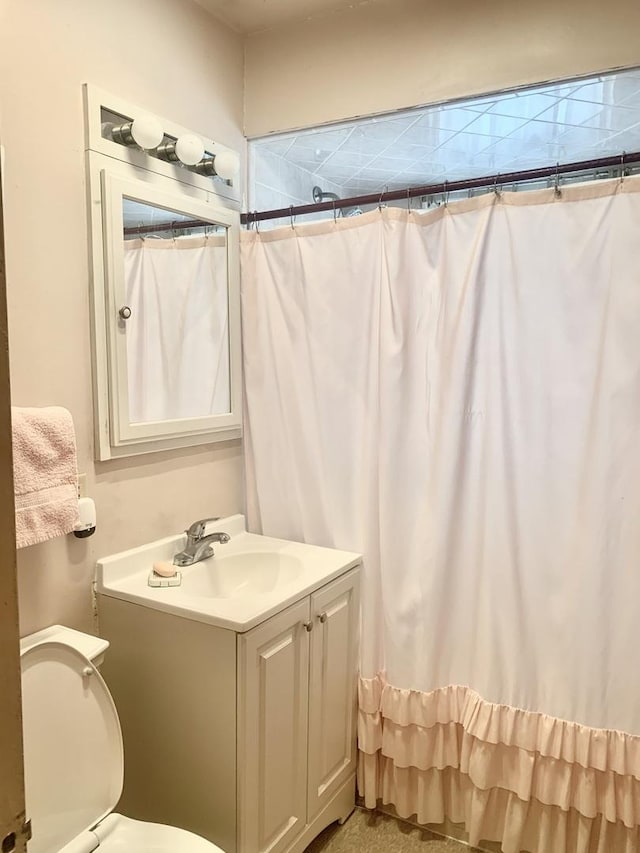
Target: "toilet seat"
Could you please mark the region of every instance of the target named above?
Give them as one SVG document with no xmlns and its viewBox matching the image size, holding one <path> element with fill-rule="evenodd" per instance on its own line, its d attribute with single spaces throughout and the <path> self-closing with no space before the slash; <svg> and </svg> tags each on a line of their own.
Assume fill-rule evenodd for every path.
<svg viewBox="0 0 640 853">
<path fill-rule="evenodd" d="M 110 814 L 92 831 L 100 840 L 96 853 L 157 853 L 217 853 L 222 853 L 219 848 L 197 835 L 175 827 L 159 824 L 137 821 L 118 814 Z"/>
<path fill-rule="evenodd" d="M 77 649 L 62 642 L 46 641 L 24 648 L 21 654 L 26 801 L 33 832 L 28 853 L 118 853 L 125 850 L 145 853 L 222 853 L 218 847 L 194 834 L 174 827 L 137 821 L 112 813 L 122 793 L 124 765 L 122 735 L 115 705 L 104 680 L 88 658 Z"/>
</svg>

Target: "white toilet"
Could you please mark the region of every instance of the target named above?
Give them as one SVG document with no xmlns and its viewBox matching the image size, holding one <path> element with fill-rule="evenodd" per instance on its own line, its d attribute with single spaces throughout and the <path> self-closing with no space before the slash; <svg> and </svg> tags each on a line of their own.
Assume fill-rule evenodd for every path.
<svg viewBox="0 0 640 853">
<path fill-rule="evenodd" d="M 112 813 L 122 791 L 124 763 L 121 730 L 114 702 L 98 669 L 109 642 L 60 626 L 54 626 L 22 639 L 21 647 L 24 741 L 27 813 L 32 823 L 33 838 L 29 845 L 29 853 L 153 853 L 222 853 L 219 847 L 192 833 L 170 826 L 142 822 Z"/>
</svg>

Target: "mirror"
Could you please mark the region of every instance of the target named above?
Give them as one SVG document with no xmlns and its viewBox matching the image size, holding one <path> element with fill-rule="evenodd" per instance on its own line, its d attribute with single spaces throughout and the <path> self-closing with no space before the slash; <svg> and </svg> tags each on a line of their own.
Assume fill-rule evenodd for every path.
<svg viewBox="0 0 640 853">
<path fill-rule="evenodd" d="M 95 358 L 98 458 L 104 459 L 231 438 L 240 436 L 240 328 L 238 252 L 239 213 L 209 200 L 207 193 L 170 186 L 177 183 L 158 176 L 139 175 L 140 170 L 120 164 L 92 173 L 92 201 L 100 201 L 100 223 L 93 222 L 94 264 Z"/>
<path fill-rule="evenodd" d="M 222 414 L 231 412 L 230 386 L 227 227 L 219 224 L 205 224 L 182 213 L 126 197 L 122 198 L 124 282 L 124 305 L 119 310 L 125 333 L 129 416 L 132 423 L 145 423 Z"/>
</svg>

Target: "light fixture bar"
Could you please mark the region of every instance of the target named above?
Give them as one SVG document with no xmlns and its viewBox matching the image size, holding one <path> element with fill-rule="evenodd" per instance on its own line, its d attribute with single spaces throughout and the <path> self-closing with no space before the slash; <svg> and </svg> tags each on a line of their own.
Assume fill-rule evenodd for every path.
<svg viewBox="0 0 640 853">
<path fill-rule="evenodd" d="M 198 174 L 207 177 L 218 177 L 228 183 L 236 180 L 239 173 L 240 161 L 236 152 L 223 148 L 216 154 L 206 151 L 203 139 L 194 133 L 186 132 L 176 137 L 165 133 L 158 119 L 151 114 L 142 114 L 132 120 L 122 113 L 118 115 L 109 109 L 109 120 L 101 123 L 102 136 L 120 145 L 140 148 L 150 156 L 171 164 L 182 164 Z M 119 118 L 120 122 L 114 122 L 112 118 Z"/>
</svg>

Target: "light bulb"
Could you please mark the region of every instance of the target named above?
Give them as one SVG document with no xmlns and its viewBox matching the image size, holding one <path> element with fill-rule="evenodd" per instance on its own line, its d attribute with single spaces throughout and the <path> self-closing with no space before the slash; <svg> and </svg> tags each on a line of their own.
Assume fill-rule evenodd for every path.
<svg viewBox="0 0 640 853">
<path fill-rule="evenodd" d="M 133 139 L 141 148 L 148 150 L 156 148 L 162 141 L 164 134 L 161 124 L 154 116 L 146 114 L 138 117 L 132 122 L 130 132 Z"/>
<path fill-rule="evenodd" d="M 235 151 L 227 150 L 219 153 L 215 155 L 214 164 L 214 168 L 217 175 L 225 180 L 232 180 L 237 177 L 240 167 L 239 158 Z"/>
<path fill-rule="evenodd" d="M 198 163 L 202 158 L 204 154 L 204 145 L 201 139 L 197 136 L 193 134 L 184 134 L 178 138 L 175 147 L 175 152 L 179 160 L 184 164 L 188 166 L 192 166 Z"/>
</svg>

